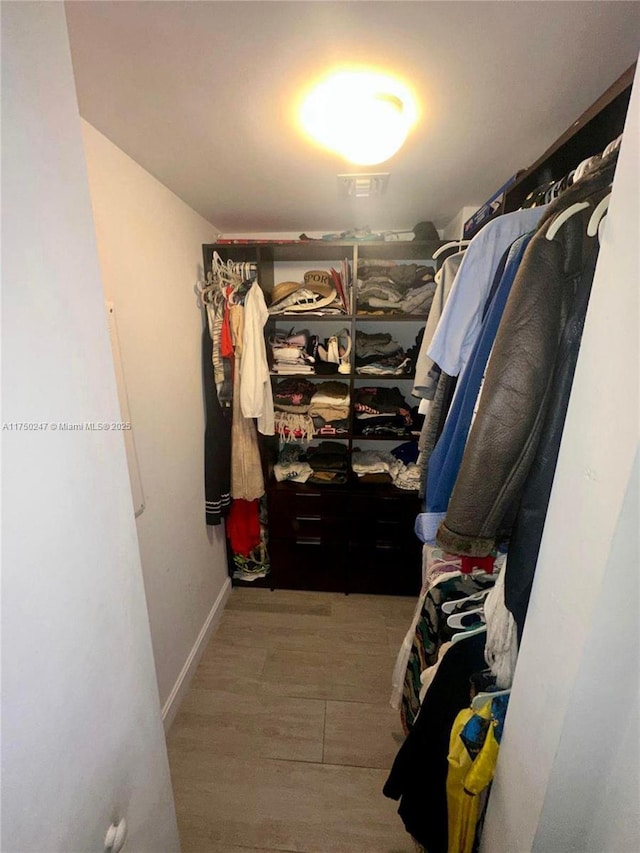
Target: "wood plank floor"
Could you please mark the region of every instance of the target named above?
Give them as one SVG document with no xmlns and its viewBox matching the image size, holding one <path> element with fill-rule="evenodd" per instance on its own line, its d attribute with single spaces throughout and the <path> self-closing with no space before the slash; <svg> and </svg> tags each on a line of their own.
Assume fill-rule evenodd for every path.
<svg viewBox="0 0 640 853">
<path fill-rule="evenodd" d="M 413 853 L 415 848 L 397 813 L 397 804 L 382 796 L 382 788 L 403 737 L 398 713 L 389 708 L 392 669 L 400 642 L 409 625 L 415 604 L 415 599 L 240 588 L 233 591 L 221 621 L 204 654 L 187 695 L 168 736 L 169 756 L 183 853 Z"/>
</svg>

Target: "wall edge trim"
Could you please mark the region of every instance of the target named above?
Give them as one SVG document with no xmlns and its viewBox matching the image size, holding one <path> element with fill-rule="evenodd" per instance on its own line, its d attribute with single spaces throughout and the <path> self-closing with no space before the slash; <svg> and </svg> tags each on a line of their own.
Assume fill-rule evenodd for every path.
<svg viewBox="0 0 640 853">
<path fill-rule="evenodd" d="M 232 589 L 231 578 L 227 577 L 206 619 L 175 683 L 162 709 L 162 718 L 165 734 L 168 733 L 189 685 L 210 636 L 219 623 L 223 611 Z"/>
</svg>

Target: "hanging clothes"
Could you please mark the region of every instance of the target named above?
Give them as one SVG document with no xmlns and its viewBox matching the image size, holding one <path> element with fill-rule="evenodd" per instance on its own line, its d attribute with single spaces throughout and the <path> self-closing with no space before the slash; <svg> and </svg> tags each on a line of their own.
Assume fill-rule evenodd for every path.
<svg viewBox="0 0 640 853">
<path fill-rule="evenodd" d="M 451 494 L 463 455 L 478 395 L 495 338 L 511 288 L 526 248 L 533 236 L 531 232 L 516 240 L 505 254 L 504 263 L 500 263 L 496 274 L 497 286 L 492 288 L 488 307 L 478 337 L 463 371 L 460 376 L 444 427 L 429 460 L 424 510 L 416 519 L 415 533 L 423 543 L 434 543 L 438 526 L 444 518 Z"/>
<path fill-rule="evenodd" d="M 505 214 L 490 222 L 474 237 L 466 250 L 441 318 L 428 351 L 429 357 L 444 371 L 452 376 L 458 376 L 466 364 L 480 330 L 484 306 L 497 269 L 503 254 L 517 238 L 536 228 L 546 209 L 539 207 Z"/>
<path fill-rule="evenodd" d="M 228 514 L 231 502 L 230 487 L 231 423 L 231 414 L 229 409 L 223 409 L 218 398 L 212 364 L 213 344 L 208 325 L 204 325 L 202 336 L 202 364 L 206 419 L 204 442 L 205 517 L 207 525 L 219 525 L 223 517 Z"/>
<path fill-rule="evenodd" d="M 527 248 L 516 277 L 495 341 L 477 414 L 470 434 L 445 518 L 438 529 L 437 543 L 449 552 L 477 556 L 490 555 L 497 541 L 510 533 L 518 507 L 518 502 L 537 449 L 558 378 L 555 369 L 568 317 L 572 314 L 577 293 L 585 286 L 584 275 L 591 256 L 598 248 L 597 238 L 587 236 L 587 224 L 595 206 L 608 192 L 613 178 L 616 154 L 611 154 L 592 174 L 573 186 L 549 207 L 543 222 Z M 589 207 L 571 216 L 550 241 L 545 234 L 556 215 L 577 202 L 587 202 Z"/>
<path fill-rule="evenodd" d="M 216 389 L 219 401 L 222 406 L 229 406 L 231 401 L 232 385 L 231 366 L 230 361 L 222 357 L 221 346 L 222 330 L 225 313 L 226 301 L 224 296 L 217 285 L 210 285 L 203 296 L 206 309 L 209 331 L 212 341 L 212 360 Z"/>
<path fill-rule="evenodd" d="M 495 576 L 475 575 L 462 575 L 457 572 L 445 576 L 432 585 L 425 595 L 420 615 L 415 626 L 410 653 L 405 672 L 401 710 L 401 720 L 406 733 L 414 724 L 420 708 L 421 673 L 437 663 L 440 646 L 450 640 L 453 632 L 447 625 L 440 606 L 447 600 L 466 597 L 492 587 L 495 582 Z"/>
<path fill-rule="evenodd" d="M 233 499 L 226 526 L 229 543 L 234 554 L 249 558 L 250 553 L 260 544 L 259 499 L 249 501 L 238 499 Z"/>
<path fill-rule="evenodd" d="M 266 435 L 274 435 L 274 411 L 271 385 L 264 336 L 264 326 L 269 316 L 262 290 L 255 280 L 244 299 L 244 324 L 242 346 L 243 351 L 240 381 L 240 398 L 242 413 L 245 418 L 257 418 L 257 428 L 260 433 Z"/>
<path fill-rule="evenodd" d="M 515 619 L 521 637 L 528 606 L 563 430 L 573 378 L 575 371 L 597 257 L 594 251 L 586 267 L 560 342 L 548 410 L 542 430 L 542 436 L 531 467 L 526 479 L 515 522 L 509 541 L 509 570 L 505 578 L 505 602 Z"/>
<path fill-rule="evenodd" d="M 241 408 L 240 389 L 243 355 L 244 308 L 240 305 L 232 305 L 229 310 L 230 320 L 230 331 L 234 354 L 233 389 L 233 412 L 231 436 L 232 440 L 231 453 L 231 494 L 233 498 L 251 501 L 261 497 L 265 492 L 261 458 L 258 445 L 256 429 L 253 419 L 245 417 Z"/>
<path fill-rule="evenodd" d="M 450 735 L 453 723 L 459 711 L 468 706 L 470 699 L 470 676 L 484 668 L 484 635 L 475 635 L 464 639 L 452 646 L 444 655 L 423 702 L 415 724 L 398 752 L 383 790 L 384 795 L 400 802 L 398 811 L 408 833 L 431 853 L 447 853 L 447 813 L 446 784 Z"/>
<path fill-rule="evenodd" d="M 428 400 L 432 400 L 435 394 L 438 376 L 433 374 L 434 363 L 427 353 L 441 317 L 463 257 L 465 252 L 460 252 L 446 258 L 435 279 L 437 286 L 429 313 L 416 364 L 414 384 L 411 392 L 413 396 Z"/>
<path fill-rule="evenodd" d="M 447 791 L 448 833 L 448 853 L 473 853 L 481 807 L 481 795 L 493 779 L 499 751 L 499 744 L 509 697 L 502 696 L 488 702 L 476 711 L 470 708 L 461 710 L 452 725 L 448 758 Z"/>
<path fill-rule="evenodd" d="M 431 455 L 444 427 L 455 391 L 457 382 L 457 378 L 440 371 L 434 398 L 421 429 L 419 441 L 419 455 L 417 464 L 420 472 L 419 496 L 423 498 L 425 494 L 428 466 Z"/>
<path fill-rule="evenodd" d="M 495 678 L 497 687 L 501 689 L 510 688 L 512 684 L 517 659 L 518 647 L 514 617 L 507 607 L 505 601 L 505 582 L 508 575 L 509 556 L 505 565 L 499 573 L 494 587 L 487 596 L 484 603 L 484 615 L 487 627 L 485 650 L 485 658 L 491 672 Z"/>
</svg>

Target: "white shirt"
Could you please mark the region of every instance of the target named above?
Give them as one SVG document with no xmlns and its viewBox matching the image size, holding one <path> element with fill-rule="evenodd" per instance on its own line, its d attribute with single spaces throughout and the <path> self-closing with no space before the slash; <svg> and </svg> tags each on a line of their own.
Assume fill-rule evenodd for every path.
<svg viewBox="0 0 640 853">
<path fill-rule="evenodd" d="M 265 435 L 273 435 L 275 431 L 274 426 L 274 413 L 271 383 L 266 355 L 266 349 L 264 337 L 264 325 L 269 315 L 261 288 L 255 281 L 245 298 L 244 309 L 244 322 L 240 386 L 240 402 L 242 413 L 246 418 L 258 418 L 257 427 L 259 432 Z"/>
</svg>

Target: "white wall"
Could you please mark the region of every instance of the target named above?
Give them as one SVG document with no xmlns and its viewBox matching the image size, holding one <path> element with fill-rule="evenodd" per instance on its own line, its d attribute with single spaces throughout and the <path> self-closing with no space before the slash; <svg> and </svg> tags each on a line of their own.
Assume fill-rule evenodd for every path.
<svg viewBox="0 0 640 853">
<path fill-rule="evenodd" d="M 447 225 L 442 232 L 442 238 L 448 240 L 458 240 L 463 238 L 464 223 L 480 208 L 482 203 L 475 205 L 464 206 L 458 213 Z"/>
<path fill-rule="evenodd" d="M 595 278 L 539 558 L 483 840 L 485 853 L 563 853 L 567 851 L 627 853 L 640 849 L 640 828 L 637 809 L 639 788 L 638 689 L 638 448 L 639 338 L 638 266 L 640 137 L 640 85 L 636 78 Z"/>
<path fill-rule="evenodd" d="M 206 528 L 204 510 L 203 455 L 204 416 L 201 365 L 202 318 L 193 287 L 202 274 L 202 243 L 215 241 L 218 231 L 84 120 L 82 126 L 105 296 L 115 304 L 122 357 L 146 507 L 137 521 L 139 542 L 159 689 L 166 724 L 170 723 L 207 636 L 219 616 L 229 587 L 223 527 Z"/>
<path fill-rule="evenodd" d="M 126 849 L 144 853 L 177 853 L 179 848 L 122 434 L 114 431 L 73 431 L 54 429 L 53 423 L 118 422 L 119 414 L 64 13 L 61 3 L 2 3 L 2 75 L 3 423 L 41 424 L 40 430 L 3 429 L 2 671 L 2 852 L 10 853 L 101 853 L 110 822 L 125 816 L 130 828 Z"/>
</svg>

